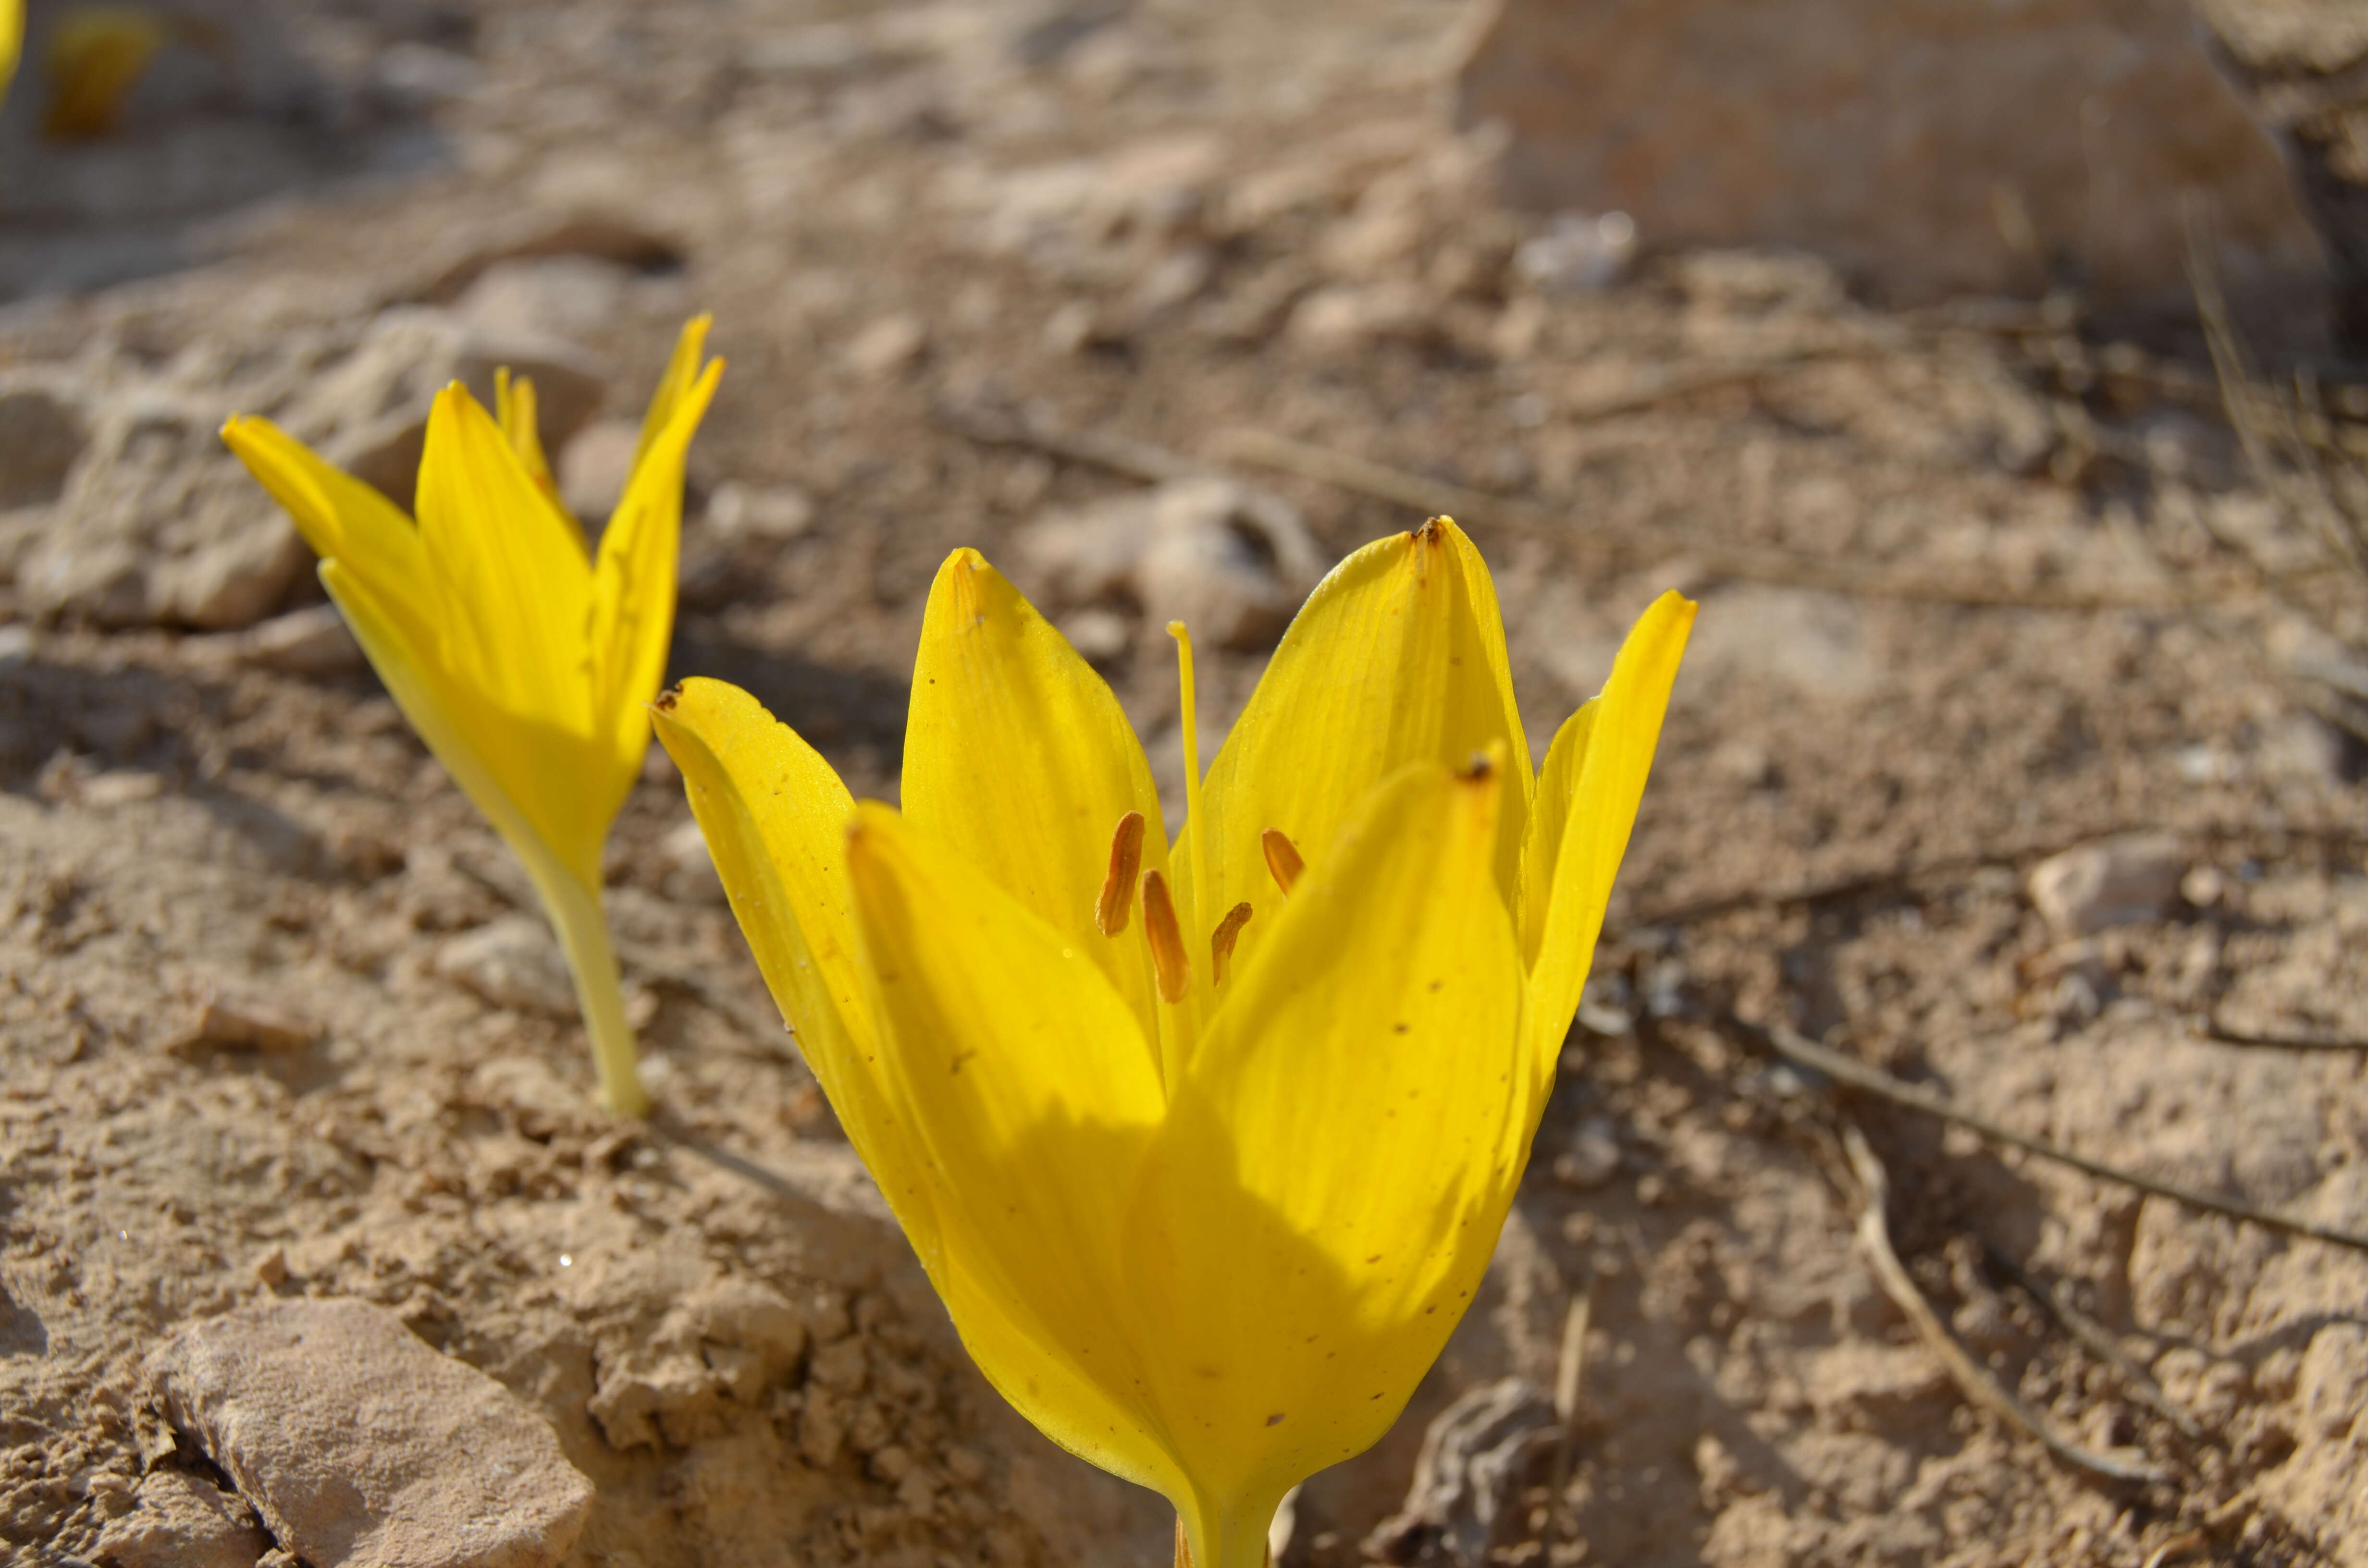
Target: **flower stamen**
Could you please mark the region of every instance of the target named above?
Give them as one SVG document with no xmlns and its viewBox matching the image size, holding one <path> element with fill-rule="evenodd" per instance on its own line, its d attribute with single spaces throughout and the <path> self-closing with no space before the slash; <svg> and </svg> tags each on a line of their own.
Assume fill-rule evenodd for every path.
<svg viewBox="0 0 2368 1568">
<path fill-rule="evenodd" d="M 1253 907 L 1247 901 L 1235 904 L 1217 926 L 1212 937 L 1212 986 L 1223 983 L 1229 961 L 1242 929 L 1252 916 Z"/>
<path fill-rule="evenodd" d="M 1162 997 L 1171 1005 L 1183 1002 L 1190 985 L 1190 968 L 1173 900 L 1166 878 L 1155 868 L 1143 873 L 1142 887 L 1145 935 L 1151 950 L 1157 986 Z"/>
<path fill-rule="evenodd" d="M 1115 937 L 1127 929 L 1141 863 L 1145 821 L 1141 812 L 1130 811 L 1121 817 L 1114 833 L 1106 879 L 1098 898 L 1094 916 L 1097 928 L 1104 937 Z"/>
<path fill-rule="evenodd" d="M 1269 828 L 1261 833 L 1261 845 L 1266 863 L 1273 880 L 1287 897 L 1304 870 L 1304 861 L 1289 838 L 1279 830 Z"/>
</svg>

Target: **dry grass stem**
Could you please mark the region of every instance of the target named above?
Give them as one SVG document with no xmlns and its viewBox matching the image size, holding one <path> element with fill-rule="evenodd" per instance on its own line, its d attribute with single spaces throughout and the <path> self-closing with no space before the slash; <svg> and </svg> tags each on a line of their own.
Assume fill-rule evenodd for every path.
<svg viewBox="0 0 2368 1568">
<path fill-rule="evenodd" d="M 1736 1025 L 1787 1059 L 1861 1091 L 1968 1129 L 1983 1137 L 2110 1181 L 2193 1208 L 2284 1233 L 2368 1253 L 2368 1236 L 2151 1178 L 2085 1156 L 2006 1127 L 1961 1108 L 1940 1093 L 1907 1084 L 1861 1061 L 1815 1042 L 1781 1023 L 1759 1028 L 1737 1018 Z"/>
<path fill-rule="evenodd" d="M 1844 1124 L 1842 1135 L 1850 1163 L 1863 1191 L 1863 1206 L 1857 1228 L 1858 1238 L 1883 1290 L 1918 1327 L 1967 1397 L 2030 1435 L 2062 1461 L 2113 1481 L 2147 1482 L 2161 1479 L 2161 1470 L 2140 1460 L 2097 1452 L 2057 1436 L 2032 1411 L 2013 1397 L 1955 1341 L 1914 1282 L 1890 1243 L 1884 1215 L 1889 1186 L 1884 1167 L 1855 1126 Z"/>
</svg>

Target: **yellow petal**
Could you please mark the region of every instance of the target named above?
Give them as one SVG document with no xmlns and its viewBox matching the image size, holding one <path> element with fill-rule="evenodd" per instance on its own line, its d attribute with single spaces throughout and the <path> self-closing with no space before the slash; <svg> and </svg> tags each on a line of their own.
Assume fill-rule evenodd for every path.
<svg viewBox="0 0 2368 1568">
<path fill-rule="evenodd" d="M 961 1283 L 947 1303 L 973 1352 L 999 1389 L 1054 1440 L 1115 1472 L 1173 1489 L 1177 1471 L 1139 1397 L 1153 1361 L 1168 1352 L 1135 1331 L 1133 1290 L 1118 1270 L 1133 1178 L 1164 1113 L 1156 1066 L 1132 1010 L 1084 953 L 957 853 L 883 805 L 861 804 L 847 850 L 881 1032 L 878 1058 L 892 1097 L 904 1109 L 937 1207 L 945 1278 Z M 972 1292 L 993 1302 L 984 1316 L 973 1314 Z"/>
<path fill-rule="evenodd" d="M 405 718 L 461 787 L 538 878 L 558 869 L 596 892 L 601 883 L 601 847 L 620 796 L 602 784 L 598 758 L 589 755 L 585 739 L 504 713 L 466 686 L 451 679 L 377 592 L 338 559 L 321 563 L 322 581 Z"/>
<path fill-rule="evenodd" d="M 1496 865 L 1506 903 L 1516 892 L 1519 850 L 1530 789 L 1528 750 L 1513 699 L 1500 618 L 1489 576 L 1474 547 L 1452 523 L 1440 518 L 1418 530 L 1368 544 L 1337 566 L 1303 607 L 1209 772 L 1204 791 L 1216 896 L 1192 889 L 1185 900 L 1203 940 L 1220 915 L 1241 900 L 1254 904 L 1237 962 L 1272 936 L 1282 896 L 1266 865 L 1261 835 L 1270 829 L 1283 833 L 1312 867 L 1321 864 L 1339 831 L 1378 782 L 1415 761 L 1460 767 L 1493 745 L 1504 746 L 1511 777 L 1505 790 Z M 1194 858 L 1179 842 L 1175 864 L 1189 869 Z"/>
<path fill-rule="evenodd" d="M 1157 1014 L 1147 948 L 1137 933 L 1103 937 L 1096 921 L 1097 902 L 1109 870 L 1114 833 L 1128 812 L 1141 812 L 1147 825 L 1140 867 L 1165 874 L 1168 859 L 1158 800 L 1141 746 L 1108 685 L 1007 581 L 973 550 L 960 550 L 946 560 L 931 590 L 915 666 L 903 771 L 903 808 L 913 824 L 951 847 L 1096 963 L 1152 1034 Z"/>
<path fill-rule="evenodd" d="M 672 422 L 680 403 L 690 396 L 701 375 L 705 340 L 712 324 L 712 315 L 702 314 L 687 323 L 680 334 L 645 415 L 632 467 L 638 471 L 659 437 Z"/>
<path fill-rule="evenodd" d="M 540 438 L 538 399 L 530 378 L 513 376 L 506 366 L 495 370 L 495 418 L 535 487 L 545 495 L 582 542 L 584 538 L 580 522 L 560 503 L 557 484 Z"/>
<path fill-rule="evenodd" d="M 1695 606 L 1671 591 L 1650 605 L 1625 639 L 1604 690 L 1565 723 L 1551 747 L 1540 783 L 1522 868 L 1521 940 L 1530 972 L 1534 1087 L 1542 1094 L 1586 981 L 1608 900 L 1645 790 L 1668 701 L 1694 615 Z"/>
<path fill-rule="evenodd" d="M 618 754 L 638 767 L 649 734 L 647 703 L 663 680 L 675 610 L 685 463 L 689 445 L 719 382 L 723 364 L 710 362 L 685 395 L 671 400 L 671 416 L 632 470 L 625 491 L 604 528 L 594 569 L 590 639 L 596 716 L 609 724 Z"/>
<path fill-rule="evenodd" d="M 418 521 L 435 588 L 443 665 L 453 676 L 514 713 L 589 736 L 593 726 L 585 636 L 591 607 L 591 571 L 579 537 L 531 479 L 501 428 L 457 382 L 438 394 L 429 417 L 418 483 Z"/>
<path fill-rule="evenodd" d="M 1517 1107 L 1522 973 L 1496 868 L 1501 768 L 1469 778 L 1424 761 L 1370 794 L 1365 812 L 1315 858 L 1194 1052 L 1156 1148 L 1129 1242 L 1130 1278 L 1154 1320 L 1155 1388 L 1206 1513 L 1219 1564 L 1258 1563 L 1246 1537 L 1290 1484 L 1370 1445 L 1389 1426 L 1440 1350 L 1484 1271 L 1518 1175 Z"/>
<path fill-rule="evenodd" d="M 851 794 L 823 757 L 746 692 L 723 682 L 694 677 L 660 699 L 655 715 L 657 736 L 684 776 L 688 798 L 743 932 L 783 1017 L 855 1145 L 897 1211 L 920 1249 L 933 1228 L 926 1196 L 911 1181 L 899 1124 L 876 1088 L 875 1043 L 846 866 L 846 837 L 855 812 Z"/>
<path fill-rule="evenodd" d="M 114 132 L 125 104 L 156 54 L 174 35 L 173 20 L 163 13 L 137 5 L 87 5 L 66 10 L 49 29 L 44 67 L 50 95 L 42 124 L 43 135 L 57 140 L 100 139 Z"/>
<path fill-rule="evenodd" d="M 419 596 L 427 589 L 425 551 L 419 531 L 408 517 L 373 487 L 337 470 L 265 418 L 234 415 L 220 431 L 225 444 L 288 512 L 306 541 L 320 557 L 340 561 L 371 589 L 390 612 L 412 621 L 412 632 L 424 631 Z"/>
<path fill-rule="evenodd" d="M 5 102 L 7 86 L 14 74 L 21 51 L 24 20 L 22 0 L 0 0 L 0 102 Z"/>
</svg>

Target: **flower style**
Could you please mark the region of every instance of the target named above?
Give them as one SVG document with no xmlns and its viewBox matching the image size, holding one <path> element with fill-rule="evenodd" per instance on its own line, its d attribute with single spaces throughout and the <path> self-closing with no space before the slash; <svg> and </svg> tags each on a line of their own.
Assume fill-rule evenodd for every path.
<svg viewBox="0 0 2368 1568">
<path fill-rule="evenodd" d="M 638 776 L 650 735 L 649 702 L 662 681 L 673 619 L 685 455 L 723 367 L 702 359 L 707 317 L 686 326 L 644 421 L 629 482 L 593 552 L 580 525 L 561 505 L 537 435 L 532 383 L 502 376 L 493 415 L 456 382 L 438 395 L 429 418 L 417 488 L 417 524 L 368 484 L 339 472 L 263 418 L 233 417 L 222 438 L 290 515 L 321 560 L 321 578 L 406 719 L 526 866 L 570 961 L 609 1108 L 633 1116 L 647 1112 L 601 902 L 603 848 L 609 826 Z"/>
<path fill-rule="evenodd" d="M 809 1061 L 987 1377 L 1035 1425 L 1078 1456 L 1166 1494 L 1201 1568 L 1258 1568 L 1274 1507 L 1292 1483 L 1372 1444 L 1397 1415 L 1478 1285 L 1527 1156 L 1645 783 L 1694 607 L 1668 594 L 1632 631 L 1605 690 L 1564 724 L 1533 781 L 1492 585 L 1476 551 L 1452 521 L 1441 518 L 1349 556 L 1304 607 L 1204 780 L 1197 768 L 1190 645 L 1179 626 L 1188 822 L 1171 849 L 1145 757 L 1108 686 L 975 551 L 956 551 L 934 584 L 914 675 L 900 812 L 851 795 L 808 744 L 732 686 L 694 679 L 659 701 L 658 735 L 677 762 L 745 933 Z"/>
</svg>

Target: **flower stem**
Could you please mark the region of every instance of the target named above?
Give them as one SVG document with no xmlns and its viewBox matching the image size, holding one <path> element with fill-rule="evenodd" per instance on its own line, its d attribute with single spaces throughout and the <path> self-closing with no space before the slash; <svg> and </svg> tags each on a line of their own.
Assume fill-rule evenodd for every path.
<svg viewBox="0 0 2368 1568">
<path fill-rule="evenodd" d="M 646 1117 L 652 1105 L 638 1075 L 636 1039 L 624 1013 L 620 971 L 598 892 L 561 871 L 533 877 L 558 937 L 574 980 L 582 1016 L 591 1042 L 605 1108 L 621 1116 Z"/>
</svg>

